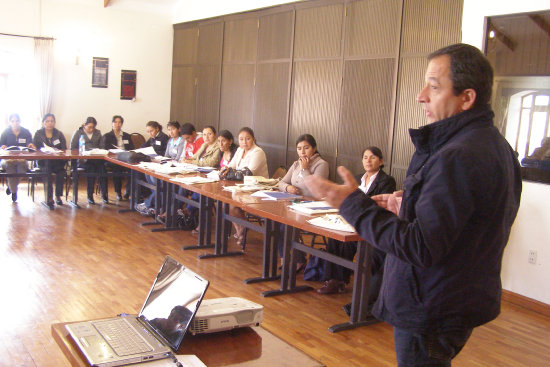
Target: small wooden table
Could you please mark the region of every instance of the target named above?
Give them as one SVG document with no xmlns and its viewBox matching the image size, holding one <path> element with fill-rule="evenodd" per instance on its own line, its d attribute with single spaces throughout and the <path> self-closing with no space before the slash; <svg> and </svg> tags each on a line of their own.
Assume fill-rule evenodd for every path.
<svg viewBox="0 0 550 367">
<path fill-rule="evenodd" d="M 261 327 L 247 327 L 225 332 L 206 334 L 201 334 L 194 336 L 186 335 L 177 354 L 195 354 L 207 367 L 224 366 L 255 366 L 262 367 L 277 366 L 282 367 L 287 366 L 316 367 L 324 365 Z M 72 366 L 81 367 L 86 367 L 90 366 L 65 328 L 66 323 L 53 323 L 51 327 L 52 336 Z"/>
</svg>

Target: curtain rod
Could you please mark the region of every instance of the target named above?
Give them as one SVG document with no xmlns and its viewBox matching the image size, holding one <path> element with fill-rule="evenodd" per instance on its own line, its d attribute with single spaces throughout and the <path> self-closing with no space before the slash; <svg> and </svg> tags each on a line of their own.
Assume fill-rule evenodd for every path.
<svg viewBox="0 0 550 367">
<path fill-rule="evenodd" d="M 18 37 L 29 38 L 45 40 L 55 40 L 55 38 L 51 37 L 32 36 L 25 35 L 21 35 L 4 33 L 0 33 L 0 35 L 7 36 Z"/>
</svg>

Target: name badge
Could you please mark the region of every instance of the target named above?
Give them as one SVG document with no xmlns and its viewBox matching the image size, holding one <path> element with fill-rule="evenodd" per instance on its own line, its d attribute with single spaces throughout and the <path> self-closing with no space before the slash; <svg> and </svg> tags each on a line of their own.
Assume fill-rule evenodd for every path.
<svg viewBox="0 0 550 367">
<path fill-rule="evenodd" d="M 57 139 L 53 141 L 53 145 L 57 145 L 60 144 L 60 140 L 58 139 Z"/>
<path fill-rule="evenodd" d="M 155 141 L 155 145 L 161 145 L 161 141 Z"/>
<path fill-rule="evenodd" d="M 18 143 L 26 143 L 26 139 L 24 138 L 20 138 L 19 140 L 18 138 Z"/>
<path fill-rule="evenodd" d="M 129 144 L 129 141 L 127 140 L 123 140 L 123 144 Z"/>
</svg>

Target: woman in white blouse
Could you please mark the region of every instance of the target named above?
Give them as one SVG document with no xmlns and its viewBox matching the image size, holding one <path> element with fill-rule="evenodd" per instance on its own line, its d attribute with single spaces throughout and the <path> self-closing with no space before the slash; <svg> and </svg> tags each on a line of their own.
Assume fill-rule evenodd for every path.
<svg viewBox="0 0 550 367">
<path fill-rule="evenodd" d="M 239 148 L 238 149 L 227 167 L 238 170 L 244 169 L 246 167 L 256 176 L 269 177 L 268 170 L 267 161 L 265 153 L 256 143 L 253 130 L 247 127 L 244 127 L 239 130 L 238 137 Z M 240 225 L 233 223 L 236 231 L 237 244 L 244 248 L 244 227 Z M 230 214 L 236 217 L 245 218 L 244 210 L 236 207 L 230 207 Z M 223 178 L 227 174 L 228 169 L 224 168 L 219 175 Z"/>
</svg>

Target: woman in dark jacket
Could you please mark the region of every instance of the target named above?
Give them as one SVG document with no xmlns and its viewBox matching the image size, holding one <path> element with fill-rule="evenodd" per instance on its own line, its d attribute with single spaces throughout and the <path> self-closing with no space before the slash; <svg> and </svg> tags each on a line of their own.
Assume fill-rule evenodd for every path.
<svg viewBox="0 0 550 367">
<path fill-rule="evenodd" d="M 167 145 L 170 138 L 168 135 L 162 132 L 162 126 L 158 122 L 154 121 L 149 121 L 146 125 L 146 130 L 150 138 L 143 144 L 141 148 L 148 147 L 153 147 L 155 151 L 158 156 L 163 156 L 166 151 Z"/>
<path fill-rule="evenodd" d="M 131 135 L 122 131 L 122 128 L 124 121 L 123 117 L 119 115 L 115 115 L 112 119 L 112 130 L 109 132 L 103 135 L 102 142 L 103 149 L 122 149 L 127 151 L 135 149 L 134 145 L 131 138 Z M 114 188 L 117 195 L 117 200 L 123 200 L 122 191 L 122 182 L 123 178 L 119 175 L 128 170 L 123 167 L 113 163 L 106 162 L 105 167 L 110 169 L 115 175 L 113 179 Z M 128 200 L 130 193 L 130 178 L 127 181 L 124 198 Z"/>
<path fill-rule="evenodd" d="M 87 174 L 87 195 L 89 204 L 95 204 L 93 196 L 95 185 L 96 176 L 99 176 L 100 188 L 103 202 L 108 204 L 107 187 L 107 183 L 106 178 L 101 176 L 104 174 L 104 160 L 81 159 L 78 162 L 79 167 L 84 169 Z M 79 149 L 79 141 L 82 135 L 84 139 L 86 152 L 87 151 L 94 149 L 100 148 L 102 144 L 102 136 L 100 130 L 96 129 L 97 123 L 96 119 L 93 117 L 88 117 L 85 122 L 80 128 L 76 130 L 71 139 L 70 147 L 73 150 Z"/>
<path fill-rule="evenodd" d="M 383 171 L 383 156 L 381 150 L 377 147 L 372 146 L 367 148 L 363 151 L 362 158 L 363 167 L 366 172 L 355 177 L 359 184 L 359 189 L 369 196 L 387 193 L 393 193 L 396 189 L 396 183 L 394 178 Z M 329 294 L 341 292 L 345 291 L 345 285 L 350 281 L 351 270 L 341 266 L 326 261 L 324 274 L 325 284 L 316 291 L 321 294 Z M 373 256 L 373 272 L 370 291 L 369 304 L 373 304 L 376 299 L 381 284 L 383 268 L 384 253 L 375 249 Z M 335 240 L 329 239 L 327 245 L 327 252 L 337 254 L 342 257 L 349 260 L 353 260 L 356 252 L 357 246 L 356 242 L 350 242 L 342 243 Z"/>
<path fill-rule="evenodd" d="M 40 149 L 46 146 L 60 150 L 66 150 L 67 148 L 66 140 L 62 132 L 55 128 L 56 120 L 54 114 L 48 113 L 43 118 L 42 123 L 43 127 L 35 132 L 33 142 L 37 149 Z M 65 180 L 65 161 L 61 160 L 52 160 L 48 163 L 44 160 L 37 161 L 40 168 L 50 173 L 55 173 L 56 177 L 56 189 L 55 194 L 56 198 L 56 202 L 59 206 L 63 204 L 61 197 L 63 194 L 63 188 Z M 48 185 L 44 182 L 45 188 L 48 187 L 48 203 L 47 201 L 48 206 L 53 207 L 54 202 L 52 198 L 53 190 L 51 179 L 51 174 L 48 177 Z"/>
</svg>

